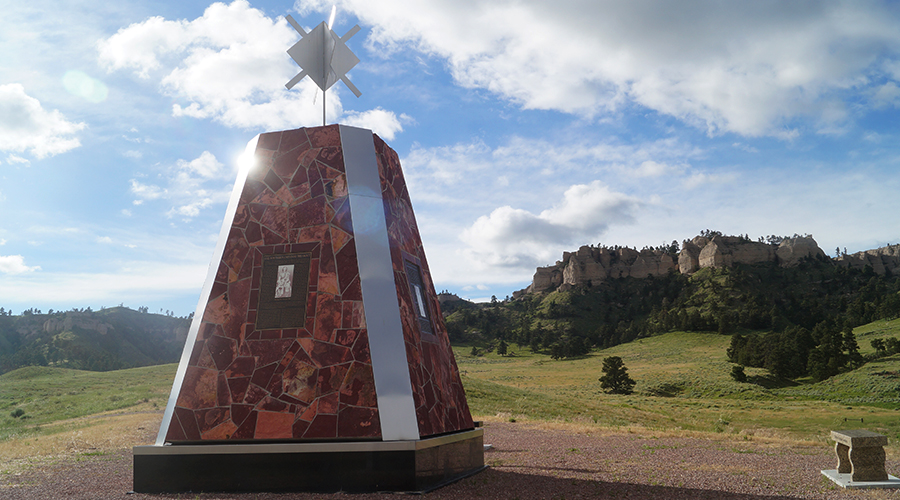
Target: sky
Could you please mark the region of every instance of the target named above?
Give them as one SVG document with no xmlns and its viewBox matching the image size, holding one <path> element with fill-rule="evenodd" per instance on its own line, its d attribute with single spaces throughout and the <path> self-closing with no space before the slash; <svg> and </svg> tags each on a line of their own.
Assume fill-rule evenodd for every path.
<svg viewBox="0 0 900 500">
<path fill-rule="evenodd" d="M 548 266 L 582 245 L 657 246 L 692 238 L 705 229 L 751 236 L 811 234 L 826 253 L 860 251 L 900 242 L 900 4 L 894 2 L 587 0 L 338 0 L 334 29 L 340 36 L 360 24 L 347 46 L 362 60 L 348 75 L 363 94 L 358 99 L 340 82 L 327 92 L 327 121 L 373 129 L 399 154 L 436 287 L 473 300 L 504 297 L 528 285 L 537 266 Z M 301 38 L 284 19 L 289 14 L 308 30 L 327 19 L 333 4 L 322 0 L 209 2 L 32 0 L 7 4 L 0 19 L 0 306 L 13 311 L 125 306 L 186 315 L 195 310 L 237 171 L 236 159 L 256 133 L 321 125 L 322 95 L 308 78 L 289 91 L 284 86 L 300 70 L 285 51 Z"/>
</svg>

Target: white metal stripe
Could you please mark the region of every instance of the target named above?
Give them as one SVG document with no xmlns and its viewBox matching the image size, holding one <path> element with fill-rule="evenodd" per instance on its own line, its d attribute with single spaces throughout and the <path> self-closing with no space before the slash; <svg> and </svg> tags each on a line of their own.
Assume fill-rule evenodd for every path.
<svg viewBox="0 0 900 500">
<path fill-rule="evenodd" d="M 208 268 L 207 278 L 204 283 L 182 354 L 155 444 L 159 446 L 163 446 L 173 415 L 175 406 L 182 387 L 193 348 L 195 344 L 212 288 L 236 212 L 247 177 L 250 171 L 255 165 L 254 157 L 259 138 L 257 134 L 253 139 L 249 141 L 239 161 L 239 169 L 223 222 L 219 237 Z"/>
<path fill-rule="evenodd" d="M 151 446 L 133 446 L 133 455 L 202 455 L 259 454 L 342 452 L 397 451 L 421 450 L 477 438 L 483 435 L 484 429 L 475 429 L 458 433 L 415 441 L 392 441 L 388 442 L 378 441 L 321 442 L 313 443 L 241 443 L 237 444 L 221 443 L 211 443 L 191 445 Z"/>
<path fill-rule="evenodd" d="M 340 132 L 360 278 L 382 435 L 384 441 L 407 440 L 419 440 L 419 435 L 398 301 L 385 218 L 373 136 L 370 130 L 340 125 Z"/>
</svg>

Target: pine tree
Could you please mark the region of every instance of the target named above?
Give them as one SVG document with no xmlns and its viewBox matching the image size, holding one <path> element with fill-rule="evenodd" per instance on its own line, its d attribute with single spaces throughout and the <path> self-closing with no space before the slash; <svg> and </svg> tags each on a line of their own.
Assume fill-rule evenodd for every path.
<svg viewBox="0 0 900 500">
<path fill-rule="evenodd" d="M 627 373 L 627 369 L 624 365 L 622 358 L 617 356 L 613 356 L 604 358 L 602 368 L 604 375 L 600 377 L 601 387 L 605 392 L 613 394 L 631 394 L 636 383 Z"/>
</svg>

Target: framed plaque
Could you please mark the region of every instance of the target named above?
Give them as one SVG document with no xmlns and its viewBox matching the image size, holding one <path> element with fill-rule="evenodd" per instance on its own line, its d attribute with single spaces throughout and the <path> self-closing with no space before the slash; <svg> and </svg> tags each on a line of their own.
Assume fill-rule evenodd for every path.
<svg viewBox="0 0 900 500">
<path fill-rule="evenodd" d="M 292 254 L 263 255 L 262 273 L 256 322 L 256 330 L 271 329 L 296 328 L 305 327 L 309 287 L 311 253 L 296 253 Z"/>
</svg>

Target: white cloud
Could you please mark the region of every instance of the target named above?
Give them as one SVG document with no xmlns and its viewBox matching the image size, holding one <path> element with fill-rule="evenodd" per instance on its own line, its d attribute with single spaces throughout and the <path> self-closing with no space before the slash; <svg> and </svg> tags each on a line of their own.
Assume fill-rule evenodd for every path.
<svg viewBox="0 0 900 500">
<path fill-rule="evenodd" d="M 14 154 L 10 154 L 7 158 L 7 162 L 11 165 L 19 164 L 23 164 L 30 167 L 30 160 L 21 157 Z"/>
<path fill-rule="evenodd" d="M 203 178 L 209 179 L 218 176 L 222 174 L 224 165 L 216 159 L 214 155 L 208 151 L 204 151 L 199 157 L 189 162 L 181 159 L 177 161 L 178 168 L 188 175 L 196 174 Z"/>
<path fill-rule="evenodd" d="M 709 174 L 705 172 L 693 172 L 690 176 L 683 180 L 682 184 L 686 190 L 687 189 L 692 190 L 706 184 L 724 184 L 732 182 L 737 178 L 736 174 L 730 172 Z"/>
<path fill-rule="evenodd" d="M 671 166 L 665 163 L 661 163 L 652 160 L 648 160 L 641 163 L 637 168 L 633 170 L 633 175 L 640 177 L 660 177 L 670 173 L 678 171 L 678 167 Z"/>
<path fill-rule="evenodd" d="M 123 153 L 123 156 L 133 159 L 138 160 L 142 158 L 143 157 L 143 153 L 139 151 L 133 150 L 128 150 Z"/>
<path fill-rule="evenodd" d="M 146 184 L 131 178 L 129 191 L 135 196 L 134 205 L 140 205 L 147 201 L 165 199 L 175 204 L 165 213 L 168 218 L 180 215 L 190 219 L 200 214 L 201 210 L 210 206 L 214 203 L 227 201 L 231 190 L 231 174 L 212 153 L 205 151 L 198 157 L 189 161 L 181 159 L 177 160 L 175 166 L 168 169 L 165 188 L 154 184 Z M 122 211 L 126 216 L 130 216 L 131 212 Z"/>
<path fill-rule="evenodd" d="M 343 0 L 339 8 L 352 11 L 362 23 L 372 27 L 369 45 L 384 51 L 409 48 L 444 59 L 456 81 L 466 87 L 487 89 L 528 109 L 553 109 L 592 117 L 619 108 L 630 101 L 690 123 L 713 134 L 732 132 L 748 136 L 770 135 L 789 139 L 797 135 L 795 120 L 810 117 L 816 123 L 831 105 L 857 102 L 852 93 L 873 85 L 871 76 L 888 73 L 898 80 L 900 71 L 891 72 L 900 51 L 897 11 L 878 3 L 812 3 L 695 1 L 687 3 L 662 0 L 641 2 L 609 2 L 518 0 L 483 2 L 475 0 L 399 0 L 387 3 L 364 0 Z M 301 12 L 330 10 L 331 0 L 305 0 L 294 5 Z"/>
<path fill-rule="evenodd" d="M 900 105 L 900 87 L 894 82 L 888 82 L 877 88 L 873 96 L 873 100 L 877 107 L 897 106 Z"/>
<path fill-rule="evenodd" d="M 0 239 L 0 246 L 2 246 L 6 244 L 7 240 L 5 239 Z"/>
<path fill-rule="evenodd" d="M 193 20 L 170 20 L 154 17 L 121 29 L 115 35 L 99 42 L 100 60 L 109 70 L 131 69 L 142 79 L 159 78 L 162 91 L 177 100 L 172 107 L 172 115 L 214 120 L 230 127 L 280 129 L 321 124 L 321 99 L 315 84 L 308 78 L 289 91 L 283 86 L 300 70 L 284 52 L 300 39 L 282 16 L 273 20 L 257 9 L 251 8 L 247 0 L 236 0 L 230 4 L 212 3 L 201 16 Z M 402 129 L 393 113 L 378 109 L 348 115 L 349 119 L 379 127 L 387 139 Z M 338 85 L 330 90 L 326 103 L 328 120 L 335 121 L 344 114 Z"/>
<path fill-rule="evenodd" d="M 634 222 L 634 214 L 643 203 L 636 198 L 612 191 L 599 180 L 588 184 L 573 185 L 565 191 L 563 198 L 558 204 L 537 214 L 507 206 L 497 208 L 490 215 L 479 217 L 472 226 L 463 231 L 460 238 L 469 246 L 464 252 L 475 262 L 480 262 L 488 266 L 499 266 L 531 269 L 556 256 L 560 248 L 568 245 L 594 241 L 602 235 L 611 224 L 628 224 Z"/>
<path fill-rule="evenodd" d="M 743 143 L 738 142 L 734 142 L 732 146 L 743 151 L 751 153 L 757 153 L 760 151 L 756 148 Z"/>
<path fill-rule="evenodd" d="M 99 243 L 106 244 L 110 244 L 113 242 L 112 238 L 111 238 L 107 236 L 97 237 L 97 242 Z"/>
<path fill-rule="evenodd" d="M 347 125 L 370 129 L 384 139 L 389 141 L 394 139 L 397 133 L 403 130 L 401 122 L 393 112 L 384 110 L 380 107 L 375 109 L 363 112 L 349 112 L 345 114 L 341 121 Z M 401 119 L 407 119 L 406 115 L 401 115 Z"/>
<path fill-rule="evenodd" d="M 151 200 L 160 198 L 166 195 L 166 191 L 158 186 L 143 184 L 131 178 L 131 187 L 130 189 L 131 193 L 141 199 L 136 201 Z"/>
<path fill-rule="evenodd" d="M 58 110 L 46 111 L 38 100 L 27 95 L 23 86 L 16 83 L 0 85 L 0 151 L 27 152 L 40 159 L 62 153 L 80 146 L 80 141 L 74 135 L 85 127 L 84 123 L 69 122 Z"/>
<path fill-rule="evenodd" d="M 195 293 L 201 288 L 208 264 L 155 262 L 129 262 L 113 272 L 90 273 L 86 272 L 70 273 L 46 272 L 27 274 L 23 273 L 0 280 L 0 300 L 22 303 L 33 303 L 38 302 L 83 304 L 87 303 L 120 302 L 124 296 L 131 300 L 143 300 L 147 298 L 171 297 L 179 294 Z"/>
<path fill-rule="evenodd" d="M 14 255 L 4 256 L 0 255 L 0 273 L 9 274 L 20 274 L 40 270 L 40 266 L 26 266 L 24 262 L 24 257 L 21 255 Z"/>
</svg>

